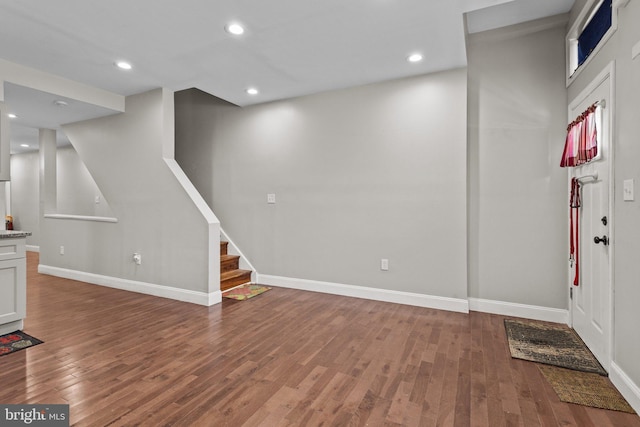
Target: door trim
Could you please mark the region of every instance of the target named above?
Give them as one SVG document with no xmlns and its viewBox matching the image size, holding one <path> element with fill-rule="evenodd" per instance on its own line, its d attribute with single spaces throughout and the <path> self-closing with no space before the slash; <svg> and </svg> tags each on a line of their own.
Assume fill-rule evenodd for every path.
<svg viewBox="0 0 640 427">
<path fill-rule="evenodd" d="M 609 146 L 609 169 L 608 173 L 609 189 L 608 211 L 610 244 L 609 249 L 609 318 L 608 343 L 606 343 L 608 360 L 600 361 L 607 372 L 610 372 L 612 362 L 615 358 L 614 334 L 615 306 L 614 298 L 615 280 L 614 274 L 615 270 L 615 217 L 614 213 L 615 191 L 614 173 L 615 167 L 615 141 L 614 137 L 615 121 L 615 61 L 611 61 L 589 84 L 582 92 L 569 103 L 568 110 L 568 118 L 572 120 L 572 112 L 594 92 L 598 86 L 608 78 L 610 82 L 608 98 L 606 105 L 609 117 L 609 130 L 608 134 Z M 567 279 L 567 297 L 569 309 L 569 323 L 573 328 L 573 305 L 569 293 L 572 286 L 571 280 Z M 568 182 L 569 184 L 572 173 L 568 173 Z M 569 276 L 571 270 L 568 266 Z"/>
</svg>

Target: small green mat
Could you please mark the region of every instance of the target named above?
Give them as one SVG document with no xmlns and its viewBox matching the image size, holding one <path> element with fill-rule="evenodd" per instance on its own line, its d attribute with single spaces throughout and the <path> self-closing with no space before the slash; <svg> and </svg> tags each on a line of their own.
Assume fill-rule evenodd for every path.
<svg viewBox="0 0 640 427">
<path fill-rule="evenodd" d="M 223 292 L 222 295 L 223 297 L 240 301 L 252 298 L 265 292 L 272 288 L 266 286 L 255 284 L 245 284 Z"/>
</svg>

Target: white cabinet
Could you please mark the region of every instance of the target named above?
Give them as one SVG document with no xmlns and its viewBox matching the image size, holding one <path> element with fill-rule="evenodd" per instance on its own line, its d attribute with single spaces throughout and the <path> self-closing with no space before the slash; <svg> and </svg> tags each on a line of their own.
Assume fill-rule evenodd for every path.
<svg viewBox="0 0 640 427">
<path fill-rule="evenodd" d="M 4 103 L 0 101 L 0 181 L 10 181 L 10 137 L 8 111 Z M 2 84 L 1 80 L 0 84 Z"/>
<path fill-rule="evenodd" d="M 26 315 L 26 275 L 25 238 L 13 238 L 9 239 L 0 239 L 0 329 L 2 329 L 2 325 L 14 322 L 21 322 Z"/>
</svg>

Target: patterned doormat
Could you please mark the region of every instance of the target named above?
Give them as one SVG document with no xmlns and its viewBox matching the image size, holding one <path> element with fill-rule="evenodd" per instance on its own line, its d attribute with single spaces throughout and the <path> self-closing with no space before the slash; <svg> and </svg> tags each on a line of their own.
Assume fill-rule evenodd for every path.
<svg viewBox="0 0 640 427">
<path fill-rule="evenodd" d="M 229 290 L 222 293 L 223 297 L 241 301 L 252 298 L 265 292 L 272 288 L 265 286 L 256 284 L 252 284 L 248 283 Z"/>
<path fill-rule="evenodd" d="M 16 331 L 11 333 L 0 336 L 0 356 L 8 354 L 33 346 L 43 343 L 44 342 L 31 336 L 21 331 Z"/>
<path fill-rule="evenodd" d="M 504 319 L 505 327 L 512 357 L 575 370 L 579 371 L 595 373 L 606 376 L 607 373 L 574 330 L 565 325 L 544 323 L 535 321 Z"/>
<path fill-rule="evenodd" d="M 551 385 L 561 401 L 571 403 L 603 409 L 625 412 L 634 414 L 635 412 L 607 377 L 594 373 L 582 372 L 568 369 L 545 365 L 540 365 L 539 368 L 547 380 Z"/>
</svg>

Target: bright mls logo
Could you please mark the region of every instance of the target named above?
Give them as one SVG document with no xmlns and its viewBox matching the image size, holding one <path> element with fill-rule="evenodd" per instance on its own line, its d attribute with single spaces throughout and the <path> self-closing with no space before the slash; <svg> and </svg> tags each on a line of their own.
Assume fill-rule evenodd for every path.
<svg viewBox="0 0 640 427">
<path fill-rule="evenodd" d="M 0 426 L 23 426 L 27 425 L 31 426 L 50 427 L 69 427 L 69 405 L 55 404 L 57 405 L 4 405 L 0 404 Z"/>
</svg>

